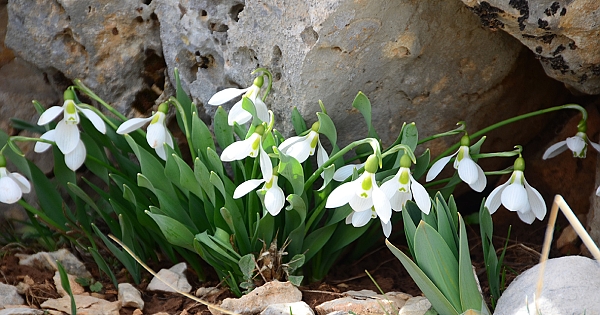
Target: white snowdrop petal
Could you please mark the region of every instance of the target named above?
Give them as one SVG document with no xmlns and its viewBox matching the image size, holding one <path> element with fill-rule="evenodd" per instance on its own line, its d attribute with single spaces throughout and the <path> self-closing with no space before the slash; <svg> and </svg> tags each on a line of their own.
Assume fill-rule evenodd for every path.
<svg viewBox="0 0 600 315">
<path fill-rule="evenodd" d="M 492 214 L 498 209 L 501 204 L 501 196 L 504 189 L 508 186 L 509 182 L 507 180 L 507 182 L 495 188 L 490 194 L 486 200 L 484 206 L 489 209 L 487 210 Z"/>
<path fill-rule="evenodd" d="M 84 108 L 77 106 L 77 107 L 92 123 L 97 130 L 103 134 L 107 133 L 106 132 L 106 126 L 104 122 L 100 116 L 92 110 Z"/>
<path fill-rule="evenodd" d="M 445 166 L 455 154 L 453 154 L 453 155 L 441 158 L 436 162 L 434 163 L 428 172 L 426 176 L 426 182 L 428 182 L 432 180 L 439 175 L 439 174 Z"/>
<path fill-rule="evenodd" d="M 470 186 L 474 191 L 481 192 L 484 190 L 487 184 L 487 180 L 484 172 L 481 167 L 477 164 L 475 164 L 478 174 L 477 180 L 473 183 L 468 185 L 470 185 Z"/>
<path fill-rule="evenodd" d="M 361 227 L 365 225 L 370 221 L 371 217 L 371 211 L 363 211 L 359 212 L 354 212 L 352 218 L 352 225 L 355 227 Z"/>
<path fill-rule="evenodd" d="M 285 198 L 283 190 L 274 183 L 270 190 L 269 188 L 265 195 L 264 201 L 265 207 L 272 216 L 277 216 L 285 204 Z"/>
<path fill-rule="evenodd" d="M 592 147 L 597 151 L 600 152 L 600 144 L 595 143 L 590 141 L 591 142 L 589 142 Z"/>
<path fill-rule="evenodd" d="M 317 144 L 317 164 L 319 168 L 329 160 L 329 156 L 327 152 L 322 145 L 319 138 Z"/>
<path fill-rule="evenodd" d="M 233 126 L 236 121 L 239 125 L 244 124 L 248 122 L 252 119 L 252 115 L 247 111 L 243 109 L 242 105 L 242 101 L 238 101 L 230 110 L 228 116 L 228 125 Z"/>
<path fill-rule="evenodd" d="M 351 164 L 340 167 L 334 174 L 333 179 L 340 182 L 345 180 L 350 177 L 351 177 L 355 169 L 359 169 L 363 167 L 365 163 L 361 163 L 359 164 Z"/>
<path fill-rule="evenodd" d="M 75 171 L 81 167 L 85 161 L 86 157 L 86 149 L 82 141 L 79 141 L 78 144 L 74 150 L 67 154 L 65 154 L 65 163 L 69 169 Z"/>
<path fill-rule="evenodd" d="M 412 194 L 409 192 L 396 192 L 390 199 L 390 204 L 393 210 L 398 212 L 402 210 L 407 201 L 412 199 Z"/>
<path fill-rule="evenodd" d="M 155 148 L 154 148 L 156 153 L 161 159 L 166 161 L 167 158 L 166 153 L 165 145 L 163 144 L 164 145 L 160 145 Z"/>
<path fill-rule="evenodd" d="M 399 171 L 396 175 L 387 181 L 381 184 L 380 188 L 388 199 L 390 199 L 397 193 L 400 186 L 399 179 L 400 175 Z"/>
<path fill-rule="evenodd" d="M 540 220 L 543 220 L 547 212 L 547 208 L 544 200 L 540 193 L 534 188 L 529 185 L 525 179 L 524 184 L 527 194 L 532 213 Z"/>
<path fill-rule="evenodd" d="M 586 145 L 585 140 L 578 136 L 573 136 L 575 137 L 570 137 L 566 139 L 566 143 L 568 148 L 573 152 L 578 155 L 581 155 L 582 151 L 585 149 Z"/>
<path fill-rule="evenodd" d="M 290 154 L 286 153 L 289 148 L 295 144 L 304 140 L 305 138 L 305 136 L 294 136 L 285 140 L 279 145 L 278 149 L 282 152 L 287 155 L 289 155 Z"/>
<path fill-rule="evenodd" d="M 517 211 L 517 213 L 520 219 L 524 222 L 528 224 L 532 224 L 536 217 L 536 216 L 532 211 L 528 211 L 524 212 Z"/>
<path fill-rule="evenodd" d="M 208 104 L 211 105 L 220 105 L 225 103 L 241 95 L 249 89 L 247 88 L 243 89 L 233 88 L 227 88 L 216 93 L 209 99 Z"/>
<path fill-rule="evenodd" d="M 0 202 L 7 204 L 12 204 L 16 202 L 21 199 L 22 195 L 22 191 L 17 183 L 10 177 L 7 176 L 0 178 Z"/>
<path fill-rule="evenodd" d="M 148 125 L 146 138 L 148 143 L 150 147 L 155 149 L 159 146 L 163 146 L 165 144 L 166 138 L 166 129 L 163 124 L 157 123 L 153 123 L 153 124 Z"/>
<path fill-rule="evenodd" d="M 353 215 L 355 212 L 353 211 L 346 217 L 345 222 L 346 224 L 350 224 L 352 223 L 352 219 Z"/>
<path fill-rule="evenodd" d="M 12 178 L 17 184 L 20 188 L 23 193 L 28 193 L 31 191 L 31 187 L 30 183 L 27 179 L 27 178 L 22 175 L 18 173 L 10 173 L 8 176 Z"/>
<path fill-rule="evenodd" d="M 34 152 L 39 153 L 43 152 L 49 149 L 49 148 L 53 145 L 48 143 L 42 142 L 36 142 L 35 146 L 34 147 Z M 39 137 L 42 139 L 51 141 L 55 141 L 55 132 L 57 132 L 53 129 L 46 132 Z"/>
<path fill-rule="evenodd" d="M 479 174 L 478 170 L 478 166 L 472 159 L 465 157 L 460 162 L 458 168 L 458 173 L 460 178 L 466 183 L 470 185 L 476 182 Z"/>
<path fill-rule="evenodd" d="M 262 183 L 264 183 L 264 179 L 251 179 L 244 182 L 237 187 L 234 192 L 233 197 L 235 199 L 241 198 L 243 196 L 247 194 L 255 189 Z"/>
<path fill-rule="evenodd" d="M 373 195 L 372 197 L 375 210 L 378 216 L 382 222 L 387 223 L 389 222 L 391 217 L 392 211 L 390 203 L 388 199 L 381 189 L 380 190 L 375 184 L 373 190 Z"/>
<path fill-rule="evenodd" d="M 299 141 L 295 143 L 288 148 L 287 149 L 285 153 L 286 154 L 295 158 L 298 162 L 302 163 L 308 159 L 310 152 L 311 148 L 310 147 L 310 142 L 306 139 L 303 141 Z"/>
<path fill-rule="evenodd" d="M 371 194 L 367 197 L 361 196 L 357 194 L 355 189 L 353 196 L 352 196 L 348 202 L 351 207 L 353 210 L 358 212 L 367 210 L 373 207 L 373 199 Z"/>
<path fill-rule="evenodd" d="M 423 213 L 428 214 L 430 211 L 431 205 L 431 201 L 426 189 L 418 182 L 411 175 L 410 178 L 412 194 L 415 201 Z"/>
<path fill-rule="evenodd" d="M 392 225 L 391 221 L 390 221 L 386 223 L 385 224 L 382 220 L 381 222 L 382 228 L 384 234 L 386 238 L 390 238 L 389 237 L 391 234 L 392 229 Z"/>
<path fill-rule="evenodd" d="M 267 106 L 266 105 L 262 100 L 260 97 L 257 97 L 255 102 L 254 103 L 257 117 L 262 121 L 267 123 L 271 120 L 270 119 Z"/>
<path fill-rule="evenodd" d="M 561 141 L 559 142 L 554 144 L 547 149 L 544 153 L 542 157 L 544 160 L 554 157 L 568 149 L 566 141 Z"/>
<path fill-rule="evenodd" d="M 123 122 L 119 127 L 116 132 L 119 134 L 124 134 L 129 133 L 135 130 L 140 128 L 144 125 L 152 120 L 154 116 L 151 116 L 147 118 L 133 118 Z"/>
<path fill-rule="evenodd" d="M 38 120 L 37 124 L 39 125 L 43 125 L 47 124 L 53 120 L 57 117 L 64 111 L 63 107 L 59 106 L 52 106 L 42 113 Z"/>
<path fill-rule="evenodd" d="M 242 141 L 237 141 L 231 144 L 225 148 L 221 154 L 221 160 L 226 162 L 230 162 L 235 160 L 239 160 L 243 159 L 249 155 L 252 151 L 253 138 L 252 137 Z"/>
<path fill-rule="evenodd" d="M 326 208 L 335 208 L 340 207 L 348 203 L 350 199 L 354 196 L 355 192 L 354 189 L 357 184 L 353 182 L 349 182 L 341 185 L 334 189 L 330 194 L 327 199 L 326 204 Z"/>
<path fill-rule="evenodd" d="M 77 124 L 68 124 L 62 119 L 57 125 L 55 129 L 56 130 L 55 137 L 55 142 L 62 153 L 66 155 L 74 150 L 77 146 L 80 140 L 80 135 L 79 130 Z"/>
<path fill-rule="evenodd" d="M 266 180 L 270 179 L 273 175 L 273 168 L 272 163 L 270 158 L 266 152 L 262 147 L 262 145 L 259 145 L 259 157 L 260 161 L 259 162 L 262 174 L 263 174 L 263 178 Z"/>
<path fill-rule="evenodd" d="M 513 211 L 521 211 L 527 207 L 528 205 L 527 193 L 523 185 L 516 183 L 514 183 L 507 186 L 502 193 L 501 197 L 502 203 L 508 210 Z"/>
</svg>

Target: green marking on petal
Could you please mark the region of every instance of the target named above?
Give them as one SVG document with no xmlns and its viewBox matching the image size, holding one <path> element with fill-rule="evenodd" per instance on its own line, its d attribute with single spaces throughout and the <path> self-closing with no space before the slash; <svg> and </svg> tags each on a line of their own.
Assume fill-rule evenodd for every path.
<svg viewBox="0 0 600 315">
<path fill-rule="evenodd" d="M 372 177 L 370 176 L 366 176 L 363 181 L 362 180 L 361 186 L 364 191 L 370 191 L 372 188 Z M 366 195 L 365 197 L 367 197 Z"/>
<path fill-rule="evenodd" d="M 399 178 L 399 182 L 403 185 L 408 185 L 410 178 L 409 173 L 409 169 L 407 168 L 401 168 L 401 173 Z"/>
</svg>

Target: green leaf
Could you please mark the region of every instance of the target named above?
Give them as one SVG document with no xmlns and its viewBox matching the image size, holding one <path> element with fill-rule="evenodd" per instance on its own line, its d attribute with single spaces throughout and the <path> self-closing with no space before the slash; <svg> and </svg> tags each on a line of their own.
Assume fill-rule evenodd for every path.
<svg viewBox="0 0 600 315">
<path fill-rule="evenodd" d="M 421 220 L 418 226 L 415 235 L 415 257 L 417 264 L 423 271 L 433 282 L 450 302 L 457 310 L 461 310 L 458 275 L 458 260 L 457 260 L 445 241 L 433 227 Z"/>
<path fill-rule="evenodd" d="M 475 278 L 470 256 L 468 241 L 465 225 L 459 213 L 460 232 L 459 245 L 459 251 L 460 255 L 459 260 L 459 278 L 460 298 L 463 312 L 469 309 L 481 310 L 483 299 L 479 291 L 477 283 Z"/>
<path fill-rule="evenodd" d="M 208 169 L 202 161 L 197 157 L 194 162 L 194 174 L 197 182 L 207 195 L 211 203 L 215 206 L 216 200 L 214 187 L 210 181 L 210 173 Z"/>
<path fill-rule="evenodd" d="M 317 112 L 317 115 L 319 123 L 319 128 L 318 133 L 324 135 L 328 138 L 331 143 L 333 147 L 337 146 L 337 133 L 335 125 L 329 116 L 321 112 Z"/>
<path fill-rule="evenodd" d="M 352 103 L 352 107 L 357 109 L 363 116 L 367 125 L 368 129 L 368 137 L 377 139 L 381 139 L 380 138 L 375 130 L 372 126 L 372 119 L 371 115 L 372 113 L 371 108 L 371 104 L 369 100 L 363 92 L 359 92 Z"/>
<path fill-rule="evenodd" d="M 305 252 L 305 258 L 307 262 L 316 254 L 321 251 L 321 249 L 331 237 L 335 231 L 336 225 L 330 225 L 318 229 L 314 231 L 307 236 L 304 241 L 303 248 L 303 252 Z"/>
<path fill-rule="evenodd" d="M 220 148 L 224 149 L 232 143 L 234 142 L 233 132 L 233 128 L 228 124 L 228 115 L 226 111 L 220 106 L 216 110 L 213 122 L 214 129 L 214 133 Z"/>
<path fill-rule="evenodd" d="M 435 205 L 437 216 L 437 230 L 440 235 L 445 241 L 457 260 L 459 259 L 458 252 L 458 245 L 456 241 L 454 236 L 457 232 L 452 229 L 453 224 L 448 216 L 447 206 L 441 197 L 441 194 L 437 194 L 435 200 Z"/>
<path fill-rule="evenodd" d="M 298 195 L 302 195 L 304 188 L 304 172 L 301 164 L 294 158 L 290 156 L 286 155 L 282 152 L 278 150 L 275 151 L 279 156 L 280 161 L 278 170 L 279 174 L 286 178 L 290 183 L 292 185 L 294 194 Z"/>
<path fill-rule="evenodd" d="M 111 281 L 115 287 L 118 287 L 118 282 L 115 275 L 114 274 L 104 259 L 99 253 L 97 250 L 91 247 L 88 247 L 88 250 L 92 256 L 99 269 L 107 275 L 111 280 Z"/>
<path fill-rule="evenodd" d="M 424 153 L 420 156 L 416 158 L 417 162 L 413 170 L 413 176 L 416 180 L 417 179 L 421 178 L 426 172 L 430 161 L 430 152 L 429 148 L 427 148 Z"/>
<path fill-rule="evenodd" d="M 296 135 L 299 135 L 308 129 L 305 121 L 304 119 L 299 112 L 296 106 L 295 108 L 295 105 L 292 109 L 291 118 L 292 122 Z"/>
<path fill-rule="evenodd" d="M 409 200 L 406 203 L 403 209 L 402 213 L 404 229 L 408 247 L 412 257 L 415 257 L 414 248 L 414 241 L 416 229 L 416 222 L 420 222 L 421 213 L 420 208 L 413 202 Z M 416 217 L 418 214 L 418 220 Z"/>
<path fill-rule="evenodd" d="M 252 277 L 256 268 L 256 266 L 255 259 L 253 254 L 249 254 L 242 256 L 239 261 L 238 264 L 243 275 L 246 280 L 250 280 Z"/>
<path fill-rule="evenodd" d="M 67 273 L 66 272 L 60 261 L 56 260 L 57 269 L 58 269 L 60 275 L 61 283 L 62 288 L 67 292 L 70 297 L 71 305 L 71 313 L 72 315 L 76 315 L 77 313 L 77 308 L 75 302 L 75 301 L 71 288 Z"/>
<path fill-rule="evenodd" d="M 77 185 L 72 183 L 68 183 L 67 185 L 70 191 L 80 198 L 93 209 L 102 217 L 104 221 L 109 227 L 111 231 L 118 231 L 119 227 L 116 221 L 112 218 L 111 218 L 107 212 L 100 210 L 93 200 Z"/>
<path fill-rule="evenodd" d="M 204 122 L 201 120 L 196 111 L 192 112 L 192 136 L 191 138 L 192 142 L 192 146 L 196 152 L 198 151 L 205 152 L 207 148 L 215 150 L 215 146 L 213 137 L 210 131 Z"/>
<path fill-rule="evenodd" d="M 146 211 L 146 214 L 153 218 L 160 228 L 163 234 L 167 240 L 171 244 L 189 249 L 193 251 L 194 250 L 193 243 L 194 235 L 185 225 L 174 219 L 163 215 L 151 213 L 150 211 Z"/>
<path fill-rule="evenodd" d="M 139 146 L 128 133 L 123 136 L 127 141 L 134 152 L 140 163 L 141 172 L 153 186 L 163 191 L 172 196 L 176 195 L 172 184 L 168 177 L 165 174 L 163 165 L 159 160 L 150 153 Z"/>
<path fill-rule="evenodd" d="M 176 163 L 178 167 L 179 176 L 179 180 L 180 186 L 196 195 L 201 198 L 203 197 L 201 186 L 199 184 L 194 173 L 194 172 L 186 162 L 175 154 L 172 158 Z"/>
<path fill-rule="evenodd" d="M 220 158 L 218 154 L 211 148 L 207 148 L 205 152 L 211 171 L 213 171 L 217 173 L 221 178 L 226 178 L 223 167 L 223 163 Z"/>
<path fill-rule="evenodd" d="M 427 298 L 438 313 L 448 315 L 459 315 L 458 311 L 442 293 L 425 273 L 409 258 L 401 251 L 393 245 L 386 239 L 386 245 L 391 251 L 400 261 L 411 277 L 415 282 L 419 288 Z"/>
<path fill-rule="evenodd" d="M 99 236 L 110 251 L 123 265 L 132 276 L 133 279 L 136 284 L 139 284 L 141 279 L 139 268 L 139 266 L 135 260 L 126 252 L 117 247 L 114 243 L 107 238 L 96 226 L 96 225 L 92 223 L 92 228 L 96 234 Z"/>
<path fill-rule="evenodd" d="M 401 131 L 401 143 L 406 145 L 413 151 L 415 150 L 418 143 L 418 131 L 415 122 L 408 124 L 404 125 Z"/>
<path fill-rule="evenodd" d="M 293 285 L 297 287 L 299 287 L 301 284 L 304 277 L 305 276 L 288 276 L 288 281 Z M 290 313 L 291 315 L 291 312 Z"/>
</svg>

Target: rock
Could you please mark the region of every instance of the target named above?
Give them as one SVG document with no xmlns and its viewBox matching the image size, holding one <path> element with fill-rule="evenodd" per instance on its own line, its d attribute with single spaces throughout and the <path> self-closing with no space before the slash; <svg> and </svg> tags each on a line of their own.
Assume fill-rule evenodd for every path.
<svg viewBox="0 0 600 315">
<path fill-rule="evenodd" d="M 528 0 L 517 1 L 491 0 L 485 2 L 474 0 L 461 0 L 480 16 L 484 25 L 494 28 L 500 28 L 515 37 L 535 53 L 549 76 L 565 83 L 581 92 L 589 94 L 600 94 L 600 52 L 598 48 L 598 38 L 600 34 L 600 26 L 597 22 L 600 14 L 600 2 L 593 0 L 564 1 Z"/>
<path fill-rule="evenodd" d="M 147 288 L 147 290 L 152 291 L 177 292 L 165 284 L 162 280 L 167 282 L 181 291 L 188 293 L 190 292 L 192 288 L 187 279 L 184 272 L 187 268 L 187 264 L 183 262 L 174 266 L 169 269 L 162 269 L 158 272 L 157 277 L 153 278 Z"/>
<path fill-rule="evenodd" d="M 120 303 L 117 301 L 113 302 L 109 302 L 105 300 L 99 299 L 90 296 L 74 295 L 78 315 L 119 315 Z M 52 309 L 71 314 L 71 301 L 69 296 L 56 299 L 49 299 L 40 305 L 42 309 Z"/>
<path fill-rule="evenodd" d="M 24 304 L 25 302 L 22 297 L 18 294 L 17 289 L 15 286 L 9 285 L 2 283 L 0 283 L 0 308 L 4 307 L 4 305 L 17 305 Z"/>
<path fill-rule="evenodd" d="M 385 295 L 380 295 L 370 290 L 362 290 L 360 291 L 349 291 L 345 292 L 347 297 L 340 298 L 325 302 L 315 307 L 317 314 L 322 315 L 328 314 L 339 311 L 347 313 L 353 312 L 357 314 L 386 314 L 386 312 L 390 314 L 397 313 L 411 296 L 404 293 L 398 293 L 392 292 Z"/>
<path fill-rule="evenodd" d="M 390 144 L 396 137 L 403 122 L 417 121 L 420 134 L 426 136 L 455 128 L 455 124 L 461 120 L 468 121 L 468 130 L 477 130 L 493 122 L 535 109 L 561 103 L 558 93 L 566 91 L 548 78 L 534 62 L 531 55 L 521 54 L 521 44 L 501 32 L 492 33 L 480 27 L 476 17 L 465 9 L 460 2 L 439 0 L 390 2 L 381 0 L 364 2 L 345 0 L 278 2 L 246 1 L 242 4 L 238 0 L 193 2 L 191 1 L 157 1 L 156 13 L 160 21 L 160 30 L 165 59 L 170 73 L 177 66 L 180 70 L 184 87 L 200 105 L 206 105 L 209 98 L 217 91 L 227 87 L 247 87 L 255 77 L 249 73 L 258 67 L 265 67 L 273 72 L 275 80 L 268 102 L 276 115 L 276 128 L 286 134 L 291 134 L 290 110 L 294 105 L 310 123 L 316 121 L 315 112 L 319 110 L 318 100 L 322 100 L 333 120 L 337 123 L 338 141 L 342 144 L 364 137 L 367 131 L 361 114 L 351 108 L 351 104 L 358 91 L 363 91 L 373 103 L 373 123 L 385 144 Z M 498 148 L 509 148 L 535 135 L 515 128 L 494 135 L 487 140 Z M 432 151 L 436 153 L 456 139 L 444 139 Z M 529 122 L 524 128 L 531 130 L 543 126 Z M 216 108 L 204 107 L 210 115 Z"/>
<path fill-rule="evenodd" d="M 536 298 L 540 308 L 536 311 L 534 300 L 534 296 L 539 275 L 540 265 L 535 266 L 518 276 L 503 293 L 498 301 L 494 314 L 509 314 L 513 315 L 539 313 L 546 315 L 569 314 L 600 314 L 600 301 L 598 297 L 598 289 L 600 285 L 600 262 L 581 256 L 566 256 L 558 258 L 549 259 L 545 268 L 542 294 Z"/>
<path fill-rule="evenodd" d="M 280 282 L 275 280 L 275 281 L 268 282 L 262 286 L 256 288 L 249 293 L 237 299 L 231 298 L 227 298 L 222 301 L 220 307 L 242 315 L 256 314 L 261 312 L 272 304 L 290 303 L 299 302 L 302 300 L 302 294 L 299 289 L 294 286 L 289 282 Z M 216 315 L 221 313 L 209 307 L 210 312 Z"/>
<path fill-rule="evenodd" d="M 25 307 L 23 308 L 7 308 L 0 310 L 0 315 L 43 315 L 44 311 L 37 309 L 33 309 Z"/>
<path fill-rule="evenodd" d="M 313 310 L 309 306 L 309 305 L 304 302 L 295 302 L 293 303 L 288 303 L 274 304 L 270 305 L 259 314 L 263 315 L 314 315 Z"/>
<path fill-rule="evenodd" d="M 73 295 L 81 295 L 85 293 L 85 290 L 80 284 L 76 282 L 77 277 L 73 276 L 74 275 L 67 274 L 69 282 L 70 287 Z M 58 293 L 63 297 L 68 296 L 68 293 L 63 289 L 60 274 L 57 270 L 53 278 L 54 282 L 54 283 Z"/>
<path fill-rule="evenodd" d="M 217 294 L 221 293 L 223 291 L 215 287 L 201 287 L 197 289 L 195 293 L 195 296 L 199 297 L 204 298 Z"/>
<path fill-rule="evenodd" d="M 426 297 L 418 296 L 417 297 L 413 297 L 407 300 L 405 304 L 400 311 L 398 315 L 423 315 L 431 308 L 431 304 Z"/>
<path fill-rule="evenodd" d="M 122 112 L 128 111 L 132 105 L 144 111 L 152 106 L 158 94 L 152 91 L 151 82 L 159 83 L 163 74 L 164 64 L 159 36 L 158 22 L 151 6 L 140 2 L 103 0 L 92 3 L 77 1 L 51 1 L 38 0 L 25 2 L 8 2 L 8 23 L 6 37 L 6 45 L 12 49 L 16 55 L 35 65 L 47 74 L 47 78 L 60 93 L 68 86 L 73 79 L 79 78 L 98 95 Z"/>
<path fill-rule="evenodd" d="M 566 255 L 578 251 L 579 236 L 577 234 L 574 228 L 570 225 L 566 227 L 561 233 L 557 240 L 556 245 L 560 252 Z"/>
<path fill-rule="evenodd" d="M 139 291 L 132 285 L 128 283 L 118 283 L 118 299 L 121 303 L 121 307 L 130 307 L 139 309 L 143 310 L 144 306 L 144 302 Z"/>
<path fill-rule="evenodd" d="M 91 274 L 86 270 L 85 265 L 66 249 L 61 249 L 54 252 L 40 252 L 32 255 L 16 254 L 16 256 L 20 259 L 19 264 L 35 267 L 39 267 L 53 271 L 58 271 L 55 261 L 57 260 L 61 262 L 67 273 L 76 276 L 76 277 L 91 278 Z"/>
</svg>

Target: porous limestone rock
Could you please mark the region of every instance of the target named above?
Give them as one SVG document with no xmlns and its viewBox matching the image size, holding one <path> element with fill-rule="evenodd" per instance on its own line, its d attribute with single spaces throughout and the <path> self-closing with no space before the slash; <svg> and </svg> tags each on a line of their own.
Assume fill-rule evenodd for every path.
<svg viewBox="0 0 600 315">
<path fill-rule="evenodd" d="M 280 282 L 275 280 L 268 282 L 262 286 L 256 288 L 240 298 L 227 298 L 223 300 L 220 306 L 221 308 L 243 315 L 258 314 L 264 310 L 270 305 L 275 304 L 301 302 L 302 298 L 302 294 L 298 288 L 297 288 L 289 282 Z M 222 314 L 218 311 L 209 307 L 210 313 L 217 315 Z"/>
<path fill-rule="evenodd" d="M 34 1 L 9 1 L 8 6 L 8 22 L 6 38 L 6 45 L 14 51 L 16 55 L 35 65 L 47 74 L 47 77 L 60 91 L 70 85 L 73 79 L 79 78 L 96 93 L 120 111 L 125 113 L 132 105 L 144 107 L 142 100 L 153 94 L 150 105 L 158 95 L 151 90 L 151 81 L 161 81 L 155 76 L 161 76 L 163 71 L 162 51 L 158 31 L 158 22 L 150 6 L 141 1 L 115 1 L 105 0 L 89 2 L 85 1 L 59 0 L 54 1 L 36 0 Z"/>
<path fill-rule="evenodd" d="M 10 307 L 12 308 L 7 308 L 0 310 L 0 315 L 45 315 L 44 311 L 38 309 L 34 309 L 26 307 L 20 308 Z"/>
<path fill-rule="evenodd" d="M 19 305 L 24 303 L 25 302 L 23 298 L 18 294 L 17 289 L 15 286 L 9 285 L 2 283 L 0 283 L 0 308 L 2 308 L 6 305 Z"/>
<path fill-rule="evenodd" d="M 110 302 L 105 300 L 96 298 L 91 296 L 74 295 L 75 303 L 77 310 L 77 314 L 84 315 L 119 315 L 120 303 L 119 301 Z M 57 310 L 71 315 L 71 298 L 67 296 L 57 299 L 48 299 L 39 306 L 43 309 Z"/>
<path fill-rule="evenodd" d="M 543 288 L 540 296 L 535 298 L 539 304 L 539 310 L 535 309 L 534 297 L 538 280 L 540 268 L 539 264 L 524 272 L 515 279 L 503 293 L 498 301 L 494 314 L 501 315 L 506 314 L 517 315 L 536 314 L 540 313 L 546 315 L 571 314 L 600 314 L 600 301 L 598 297 L 598 289 L 600 285 L 600 262 L 581 256 L 565 256 L 559 258 L 549 259 L 545 268 L 543 281 Z"/>
<path fill-rule="evenodd" d="M 322 315 L 330 314 L 336 312 L 363 314 L 393 314 L 399 311 L 411 297 L 410 295 L 404 293 L 394 292 L 390 292 L 383 295 L 378 294 L 371 290 L 363 290 L 359 291 L 350 291 L 344 292 L 346 297 L 340 298 L 325 302 L 315 307 L 317 314 Z"/>
<path fill-rule="evenodd" d="M 157 274 L 157 276 L 152 279 L 147 288 L 148 291 L 150 291 L 177 292 L 168 286 L 165 282 L 169 283 L 172 286 L 183 292 L 188 293 L 190 292 L 192 288 L 187 279 L 184 272 L 187 268 L 187 264 L 185 262 L 181 262 L 168 269 L 161 269 Z"/>
<path fill-rule="evenodd" d="M 85 293 L 85 289 L 76 281 L 77 277 L 73 275 L 69 274 L 67 274 L 69 284 L 71 289 L 71 293 L 75 295 L 81 295 Z M 62 280 L 59 271 L 56 271 L 54 276 L 53 279 L 55 286 L 56 289 L 59 294 L 64 297 L 69 295 L 63 288 L 62 284 Z"/>
<path fill-rule="evenodd" d="M 338 129 L 339 141 L 344 144 L 365 136 L 366 130 L 361 114 L 350 106 L 358 91 L 363 91 L 371 100 L 373 107 L 373 122 L 386 145 L 395 139 L 403 122 L 416 121 L 421 135 L 425 136 L 455 128 L 457 121 L 466 120 L 471 131 L 517 114 L 559 103 L 560 83 L 548 79 L 529 53 L 523 55 L 520 43 L 503 32 L 491 32 L 481 27 L 477 18 L 461 2 L 442 0 L 410 1 L 352 1 L 348 0 L 267 2 L 255 0 L 181 1 L 155 0 L 165 60 L 170 74 L 176 66 L 180 69 L 183 84 L 199 105 L 204 105 L 210 115 L 216 108 L 206 105 L 212 94 L 226 87 L 249 87 L 254 77 L 250 72 L 259 67 L 265 67 L 273 72 L 275 82 L 268 102 L 276 115 L 276 127 L 285 134 L 291 133 L 290 113 L 294 105 L 310 123 L 316 120 L 315 112 L 320 110 L 318 100 L 322 100 Z M 491 138 L 496 147 L 512 148 L 516 142 L 524 141 L 535 133 L 503 129 L 503 141 L 496 135 Z M 525 126 L 531 132 L 542 125 L 529 123 Z M 439 149 L 449 143 L 441 143 Z"/>
<path fill-rule="evenodd" d="M 591 94 L 600 94 L 600 51 L 598 47 L 598 39 L 600 35 L 600 2 L 596 0 L 496 0 L 461 0 L 480 16 L 483 24 L 492 28 L 498 28 L 507 32 L 519 40 L 536 54 L 548 75 L 584 93 Z"/>
<path fill-rule="evenodd" d="M 76 277 L 91 278 L 91 274 L 87 270 L 84 264 L 80 261 L 71 253 L 66 249 L 61 249 L 54 252 L 39 252 L 32 255 L 18 254 L 14 255 L 19 258 L 19 264 L 35 267 L 40 267 L 47 270 L 57 271 L 56 261 L 60 261 L 67 273 L 76 276 Z"/>
<path fill-rule="evenodd" d="M 431 308 L 431 304 L 426 297 L 418 296 L 417 297 L 413 297 L 409 299 L 401 310 L 400 309 L 399 315 L 423 315 Z"/>
<path fill-rule="evenodd" d="M 128 283 L 118 283 L 118 299 L 121 303 L 121 307 L 130 307 L 138 309 L 143 310 L 144 306 L 144 302 L 139 291 L 132 285 Z"/>
<path fill-rule="evenodd" d="M 262 315 L 314 315 L 314 311 L 306 303 L 301 301 L 301 302 L 288 303 L 284 303 L 274 304 L 270 305 L 259 314 Z"/>
</svg>

